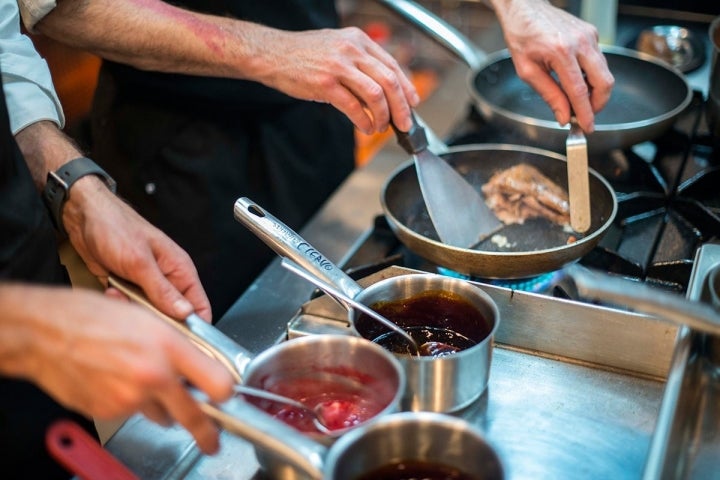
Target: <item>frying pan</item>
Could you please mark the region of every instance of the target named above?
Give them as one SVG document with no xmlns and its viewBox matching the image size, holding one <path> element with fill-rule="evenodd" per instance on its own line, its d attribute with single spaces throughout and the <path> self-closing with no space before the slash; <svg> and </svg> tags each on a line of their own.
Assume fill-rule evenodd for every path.
<svg viewBox="0 0 720 480">
<path fill-rule="evenodd" d="M 392 172 L 381 191 L 381 203 L 389 225 L 401 242 L 418 255 L 439 265 L 461 273 L 489 279 L 525 278 L 556 270 L 568 263 L 575 261 L 591 250 L 600 240 L 615 218 L 617 211 L 617 199 L 611 186 L 595 171 L 590 168 L 591 226 L 584 236 L 545 219 L 526 220 L 524 224 L 507 225 L 471 249 L 451 246 L 441 242 L 427 213 L 412 162 L 406 162 Z M 456 169 L 465 179 L 478 189 L 496 172 L 523 163 L 533 166 L 554 182 L 567 191 L 567 163 L 565 157 L 557 153 L 531 147 L 500 144 L 476 144 L 450 148 L 440 156 Z"/>
<path fill-rule="evenodd" d="M 559 125 L 549 107 L 539 94 L 518 77 L 508 50 L 502 50 L 487 56 L 457 30 L 425 8 L 409 0 L 376 0 L 413 24 L 467 64 L 472 70 L 468 78 L 469 92 L 475 104 L 487 121 L 502 130 L 508 129 L 519 134 L 534 146 L 555 151 L 564 151 L 569 127 Z M 613 149 L 623 149 L 657 137 L 672 125 L 675 119 L 691 102 L 692 90 L 682 73 L 670 65 L 647 54 L 616 46 L 601 46 L 610 70 L 615 78 L 615 85 L 608 105 L 595 117 L 595 130 L 588 138 L 588 151 L 592 154 L 603 153 Z"/>
</svg>

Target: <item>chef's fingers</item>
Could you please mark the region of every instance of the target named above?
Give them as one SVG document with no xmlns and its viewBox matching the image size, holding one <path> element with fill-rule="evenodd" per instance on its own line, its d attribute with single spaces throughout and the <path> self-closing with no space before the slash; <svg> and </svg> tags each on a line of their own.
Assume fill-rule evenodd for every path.
<svg viewBox="0 0 720 480">
<path fill-rule="evenodd" d="M 127 296 L 115 288 L 113 287 L 107 287 L 104 292 L 104 294 L 108 297 L 115 299 L 127 301 L 131 300 Z"/>
<path fill-rule="evenodd" d="M 176 249 L 173 255 L 161 255 L 161 250 L 153 251 L 156 261 L 146 261 L 140 266 L 136 267 L 128 279 L 140 286 L 153 304 L 165 313 L 175 318 L 184 318 L 193 312 L 208 321 L 212 318 L 212 314 L 209 301 L 200 281 L 196 270 L 188 254 L 175 245 Z M 168 245 L 162 247 L 167 251 Z"/>
<path fill-rule="evenodd" d="M 578 61 L 585 75 L 585 79 L 590 88 L 590 101 L 593 111 L 596 113 L 602 110 L 607 104 L 611 96 L 612 90 L 615 82 L 614 77 L 608 67 L 607 61 L 604 55 L 598 49 L 585 56 L 579 56 Z"/>
<path fill-rule="evenodd" d="M 174 423 L 172 418 L 168 412 L 159 402 L 153 400 L 147 402 L 140 408 L 140 412 L 147 418 L 155 423 L 164 427 L 171 427 Z"/>
<path fill-rule="evenodd" d="M 336 83 L 331 87 L 326 90 L 326 94 L 327 102 L 345 115 L 355 126 L 359 130 L 364 133 L 369 135 L 375 132 L 374 121 L 372 114 L 363 105 L 361 99 L 344 85 L 340 83 Z"/>
<path fill-rule="evenodd" d="M 225 365 L 207 354 L 181 333 L 176 333 L 182 337 L 182 343 L 169 350 L 171 360 L 179 375 L 188 383 L 207 394 L 212 402 L 223 402 L 233 395 L 234 378 Z"/>
<path fill-rule="evenodd" d="M 174 419 L 188 431 L 194 438 L 200 450 L 207 454 L 213 454 L 217 452 L 219 448 L 219 429 L 213 420 L 202 411 L 196 399 L 189 393 L 187 389 L 178 382 L 177 388 L 166 390 L 160 398 L 160 401 L 170 417 Z"/>
<path fill-rule="evenodd" d="M 570 117 L 570 103 L 564 91 L 550 72 L 534 61 L 527 59 L 523 61 L 514 61 L 515 66 L 518 76 L 532 87 L 543 99 L 550 107 L 557 121 L 562 125 L 568 124 Z"/>
<path fill-rule="evenodd" d="M 328 93 L 331 103 L 348 116 L 359 129 L 367 134 L 384 131 L 389 125 L 391 115 L 395 122 L 399 122 L 398 128 L 407 130 L 411 127 L 410 108 L 405 98 L 404 92 L 394 72 L 377 60 L 366 58 L 358 63 L 357 68 L 340 78 L 338 88 Z"/>
<path fill-rule="evenodd" d="M 191 433 L 202 451 L 209 454 L 216 452 L 219 446 L 218 437 L 218 429 L 212 419 L 202 412 L 196 400 L 189 392 L 186 387 L 188 383 L 206 394 L 211 402 L 223 402 L 232 396 L 234 381 L 231 375 L 221 363 L 202 352 L 186 338 L 182 337 L 182 342 L 167 344 L 167 350 L 168 354 L 179 375 L 178 380 L 160 391 L 158 399 L 163 410 Z"/>
<path fill-rule="evenodd" d="M 572 113 L 576 118 L 579 125 L 586 133 L 591 133 L 594 129 L 594 112 L 590 100 L 589 86 L 585 79 L 584 74 L 574 58 L 570 62 L 556 69 L 559 80 L 564 92 L 568 99 Z"/>
<path fill-rule="evenodd" d="M 410 109 L 418 106 L 420 102 L 420 97 L 414 85 L 394 58 L 378 44 L 372 42 L 368 50 L 372 57 L 380 62 L 381 67 L 379 71 L 380 77 L 371 76 L 382 86 L 389 105 L 392 118 L 395 126 L 404 131 L 408 131 L 412 126 L 412 121 L 410 117 Z M 368 74 L 362 64 L 360 68 Z M 383 68 L 388 70 L 383 72 Z"/>
</svg>

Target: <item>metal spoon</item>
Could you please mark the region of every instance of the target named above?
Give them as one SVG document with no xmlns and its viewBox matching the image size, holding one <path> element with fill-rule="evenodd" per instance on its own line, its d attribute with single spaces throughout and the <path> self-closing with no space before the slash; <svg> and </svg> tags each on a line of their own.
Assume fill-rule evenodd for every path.
<svg viewBox="0 0 720 480">
<path fill-rule="evenodd" d="M 313 425 L 322 433 L 327 435 L 336 436 L 343 432 L 346 429 L 331 429 L 326 425 L 321 406 L 311 407 L 306 405 L 301 402 L 291 398 L 261 389 L 243 385 L 235 385 L 234 388 L 235 393 L 246 395 L 281 404 L 297 409 L 308 412 L 313 415 Z"/>
<path fill-rule="evenodd" d="M 413 355 L 420 356 L 420 349 L 415 339 L 411 336 L 403 329 L 393 322 L 383 316 L 369 307 L 353 299 L 339 290 L 310 273 L 291 260 L 284 256 L 281 261 L 282 266 L 287 269 L 310 282 L 322 290 L 329 295 L 344 302 L 363 313 L 380 322 L 385 326 L 404 338 L 411 346 Z"/>
</svg>

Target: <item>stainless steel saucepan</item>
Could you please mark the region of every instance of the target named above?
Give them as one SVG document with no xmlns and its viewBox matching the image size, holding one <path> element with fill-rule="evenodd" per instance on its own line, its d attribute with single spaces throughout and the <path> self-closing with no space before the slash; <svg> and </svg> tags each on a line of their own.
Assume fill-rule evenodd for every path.
<svg viewBox="0 0 720 480">
<path fill-rule="evenodd" d="M 269 468 L 273 478 L 327 480 L 366 480 L 379 478 L 380 472 L 399 474 L 398 462 L 402 461 L 406 470 L 414 469 L 419 478 L 441 478 L 433 475 L 444 473 L 449 479 L 448 472 L 459 472 L 472 479 L 497 480 L 504 478 L 503 466 L 493 448 L 484 438 L 482 433 L 462 419 L 434 412 L 406 412 L 390 414 L 345 434 L 329 448 L 310 439 L 246 403 L 234 399 L 221 405 L 203 404 L 204 411 L 216 420 L 227 431 L 252 443 L 264 469 Z M 287 467 L 280 471 L 275 465 Z"/>
<path fill-rule="evenodd" d="M 420 320 L 416 318 L 403 319 L 402 328 L 425 327 L 434 331 L 452 329 L 454 334 L 469 338 L 473 345 L 442 357 L 397 355 L 406 373 L 407 386 L 401 405 L 403 409 L 448 412 L 462 409 L 477 399 L 486 389 L 489 377 L 494 335 L 499 323 L 498 309 L 493 300 L 477 286 L 463 280 L 435 274 L 413 274 L 384 279 L 364 289 L 318 250 L 267 211 L 244 196 L 236 201 L 234 210 L 236 218 L 282 257 L 288 258 L 316 276 L 332 284 L 346 295 L 367 306 L 410 300 L 436 292 L 457 296 L 470 305 L 477 315 L 463 324 L 447 325 L 447 317 L 443 315 Z M 378 340 L 388 329 L 374 320 L 364 319 L 353 309 L 349 309 L 348 320 L 355 333 L 369 340 Z"/>
<path fill-rule="evenodd" d="M 315 336 L 292 339 L 267 348 L 257 355 L 253 355 L 214 326 L 194 315 L 184 320 L 177 320 L 163 314 L 155 308 L 141 291 L 124 280 L 111 276 L 110 283 L 135 301 L 151 309 L 161 318 L 187 336 L 208 354 L 225 364 L 237 383 L 285 396 L 300 401 L 311 410 L 333 406 L 335 415 L 324 415 L 324 420 L 331 422 L 329 431 L 317 428 L 313 416 L 304 411 L 288 409 L 276 402 L 254 399 L 255 403 L 317 440 L 328 443 L 348 430 L 376 417 L 399 410 L 406 383 L 404 370 L 399 361 L 386 350 L 365 339 L 340 335 Z M 342 410 L 334 408 L 341 404 L 346 407 Z"/>
</svg>

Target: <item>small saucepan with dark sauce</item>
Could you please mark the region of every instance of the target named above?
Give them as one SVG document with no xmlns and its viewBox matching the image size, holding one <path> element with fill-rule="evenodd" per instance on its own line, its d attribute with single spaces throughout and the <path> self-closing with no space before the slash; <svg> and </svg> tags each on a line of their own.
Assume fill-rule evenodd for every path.
<svg viewBox="0 0 720 480">
<path fill-rule="evenodd" d="M 504 471 L 500 458 L 478 429 L 461 418 L 434 412 L 404 412 L 385 415 L 345 433 L 329 446 L 318 442 L 268 415 L 251 404 L 233 399 L 219 405 L 202 403 L 204 411 L 218 422 L 225 431 L 249 441 L 254 446 L 263 473 L 269 474 L 271 478 L 289 478 L 295 480 L 377 480 L 381 479 L 396 480 L 416 479 L 445 480 L 503 480 Z M 277 465 L 282 465 L 285 470 L 272 469 Z"/>
<path fill-rule="evenodd" d="M 234 205 L 235 217 L 282 257 L 290 259 L 308 272 L 332 285 L 346 296 L 377 311 L 412 336 L 419 348 L 421 355 L 409 347 L 409 343 L 397 331 L 347 305 L 349 323 L 353 333 L 379 344 L 395 354 L 405 370 L 407 385 L 401 404 L 403 410 L 443 412 L 453 412 L 465 408 L 481 396 L 488 384 L 494 335 L 499 323 L 498 309 L 494 301 L 477 285 L 461 279 L 426 273 L 403 275 L 384 279 L 365 288 L 361 286 L 300 236 L 280 221 L 247 198 L 239 198 Z"/>
</svg>

